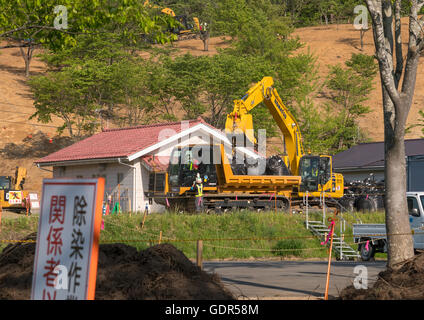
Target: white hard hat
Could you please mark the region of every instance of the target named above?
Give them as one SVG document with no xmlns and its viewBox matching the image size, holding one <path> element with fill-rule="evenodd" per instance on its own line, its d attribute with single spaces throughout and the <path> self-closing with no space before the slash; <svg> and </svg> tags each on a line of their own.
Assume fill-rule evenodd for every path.
<svg viewBox="0 0 424 320">
<path fill-rule="evenodd" d="M 196 183 L 200 183 L 198 184 L 202 183 L 202 180 L 199 173 L 197 173 L 196 179 Z"/>
</svg>

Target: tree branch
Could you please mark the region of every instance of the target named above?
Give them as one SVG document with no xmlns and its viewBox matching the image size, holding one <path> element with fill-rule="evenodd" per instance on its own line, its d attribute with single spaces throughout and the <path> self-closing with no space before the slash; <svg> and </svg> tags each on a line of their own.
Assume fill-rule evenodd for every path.
<svg viewBox="0 0 424 320">
<path fill-rule="evenodd" d="M 79 34 L 87 34 L 82 32 L 68 31 L 64 29 L 59 29 L 54 27 L 39 25 L 26 25 L 10 30 L 0 34 L 0 38 L 3 37 L 8 37 L 12 34 L 17 32 L 29 30 L 33 29 L 37 29 L 36 33 L 37 32 L 44 30 L 56 31 L 69 34 L 74 34 L 72 35 Z M 90 33 L 93 34 L 102 34 L 100 33 Z"/>
<path fill-rule="evenodd" d="M 0 46 L 0 49 L 14 48 L 18 48 L 33 47 L 37 45 L 39 45 L 39 43 L 24 43 L 22 44 L 16 44 L 10 45 Z"/>
<path fill-rule="evenodd" d="M 403 55 L 402 41 L 401 30 L 402 26 L 401 19 L 401 0 L 396 0 L 395 5 L 395 35 L 396 61 L 395 82 L 397 90 L 399 88 L 399 84 L 403 71 L 404 62 Z"/>
<path fill-rule="evenodd" d="M 416 76 L 420 51 L 422 48 L 423 36 L 422 29 L 421 25 L 418 20 L 418 10 L 419 6 L 417 0 L 411 0 L 411 7 L 409 23 L 409 39 L 408 52 L 405 70 L 404 79 L 402 87 L 402 91 L 412 102 L 413 91 L 414 93 L 416 82 Z"/>
<path fill-rule="evenodd" d="M 393 61 L 392 52 L 390 49 L 390 44 L 386 43 L 386 38 L 387 36 L 385 32 L 392 32 L 391 28 L 384 28 L 383 21 L 383 6 L 381 5 L 381 1 L 371 0 L 365 0 L 372 19 L 374 28 L 373 29 L 374 40 L 376 48 L 376 55 L 379 62 L 382 82 L 395 106 L 401 104 L 401 98 L 395 83 L 393 71 Z"/>
</svg>

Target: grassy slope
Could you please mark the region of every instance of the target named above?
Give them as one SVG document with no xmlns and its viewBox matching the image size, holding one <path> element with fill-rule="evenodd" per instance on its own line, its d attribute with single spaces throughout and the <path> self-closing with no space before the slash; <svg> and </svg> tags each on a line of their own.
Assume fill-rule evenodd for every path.
<svg viewBox="0 0 424 320">
<path fill-rule="evenodd" d="M 116 242 L 126 243 L 141 249 L 147 248 L 150 240 L 158 242 L 161 230 L 162 232 L 162 241 L 171 243 L 181 250 L 190 258 L 196 258 L 196 239 L 204 239 L 204 249 L 203 256 L 205 260 L 216 259 L 230 259 L 267 258 L 281 256 L 287 257 L 292 256 L 305 259 L 310 258 L 323 258 L 327 257 L 327 251 L 320 243 L 304 226 L 304 214 L 297 214 L 293 215 L 270 212 L 260 214 L 252 212 L 237 212 L 220 215 L 185 215 L 172 213 L 154 214 L 147 216 L 143 230 L 140 225 L 143 219 L 143 215 L 131 215 L 123 214 L 104 217 L 105 227 L 101 234 L 101 243 Z M 37 231 L 38 217 L 22 217 L 17 219 L 4 219 L 0 235 L 0 239 L 19 239 L 32 232 Z M 360 214 L 356 214 L 364 222 L 384 223 L 384 213 Z M 352 242 L 351 229 L 347 226 L 345 238 L 347 242 Z M 343 215 L 348 222 L 355 223 L 353 216 Z M 6 247 L 7 243 L 1 243 L 0 248 Z M 339 222 L 335 231 L 338 232 Z"/>
</svg>

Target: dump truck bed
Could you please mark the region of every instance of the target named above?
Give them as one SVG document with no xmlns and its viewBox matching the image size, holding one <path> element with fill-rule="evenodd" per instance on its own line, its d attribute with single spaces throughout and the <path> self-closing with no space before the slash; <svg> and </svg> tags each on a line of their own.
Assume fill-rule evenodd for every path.
<svg viewBox="0 0 424 320">
<path fill-rule="evenodd" d="M 217 175 L 219 182 L 220 189 L 229 190 L 251 192 L 272 192 L 291 191 L 295 187 L 299 187 L 301 182 L 301 176 L 284 176 L 262 175 L 234 175 L 230 164 L 225 152 L 223 144 L 220 145 L 221 152 L 221 164 L 216 166 L 217 170 Z"/>
</svg>

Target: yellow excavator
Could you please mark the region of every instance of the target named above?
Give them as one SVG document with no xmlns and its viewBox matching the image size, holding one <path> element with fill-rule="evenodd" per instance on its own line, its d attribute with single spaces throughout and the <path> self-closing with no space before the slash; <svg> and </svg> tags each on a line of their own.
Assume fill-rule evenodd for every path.
<svg viewBox="0 0 424 320">
<path fill-rule="evenodd" d="M 14 177 L 10 176 L 0 176 L 0 204 L 2 208 L 14 211 L 25 211 L 27 207 L 27 201 L 29 192 L 24 189 L 24 185 L 27 173 L 26 168 L 22 167 L 16 167 L 15 173 Z"/>
<path fill-rule="evenodd" d="M 342 174 L 333 173 L 332 168 L 332 157 L 328 155 L 307 155 L 304 151 L 300 129 L 298 124 L 294 117 L 282 101 L 276 90 L 273 86 L 274 82 L 272 77 L 265 77 L 250 89 L 242 99 L 234 101 L 234 110 L 227 117 L 225 129 L 227 135 L 233 139 L 239 135 L 245 136 L 249 144 L 256 144 L 256 140 L 254 136 L 253 121 L 252 116 L 249 112 L 258 105 L 263 102 L 267 107 L 279 128 L 283 136 L 285 144 L 286 154 L 283 158 L 285 165 L 293 176 L 301 176 L 302 180 L 297 196 L 303 197 L 307 191 L 310 197 L 324 197 L 339 199 L 343 197 L 344 193 L 344 180 Z"/>
<path fill-rule="evenodd" d="M 161 9 L 161 12 L 174 18 L 174 19 L 180 24 L 169 31 L 177 35 L 179 40 L 181 40 L 193 38 L 197 38 L 202 27 L 201 28 L 199 20 L 197 17 L 193 17 L 193 21 L 190 21 L 186 15 L 176 15 L 174 11 L 170 8 L 162 8 L 156 5 L 150 4 L 149 0 L 144 1 L 144 7 L 156 9 Z"/>
<path fill-rule="evenodd" d="M 203 179 L 204 209 L 218 212 L 235 209 L 245 208 L 257 210 L 288 209 L 291 204 L 300 204 L 305 196 L 310 197 L 312 206 L 314 201 L 321 202 L 322 198 L 338 199 L 344 196 L 343 176 L 332 172 L 332 157 L 325 155 L 306 155 L 303 148 L 302 139 L 298 123 L 283 103 L 273 85 L 273 78 L 265 77 L 251 88 L 242 99 L 234 101 L 234 109 L 227 117 L 225 130 L 229 141 L 218 144 L 176 146 L 172 151 L 167 172 L 154 172 L 150 177 L 149 188 L 145 195 L 160 204 L 193 212 L 194 200 L 194 193 L 191 188 L 194 180 L 198 177 Z M 252 116 L 249 112 L 262 102 L 267 106 L 283 135 L 287 154 L 281 158 L 273 156 L 266 158 L 263 152 L 250 148 L 256 144 L 254 133 Z"/>
</svg>

